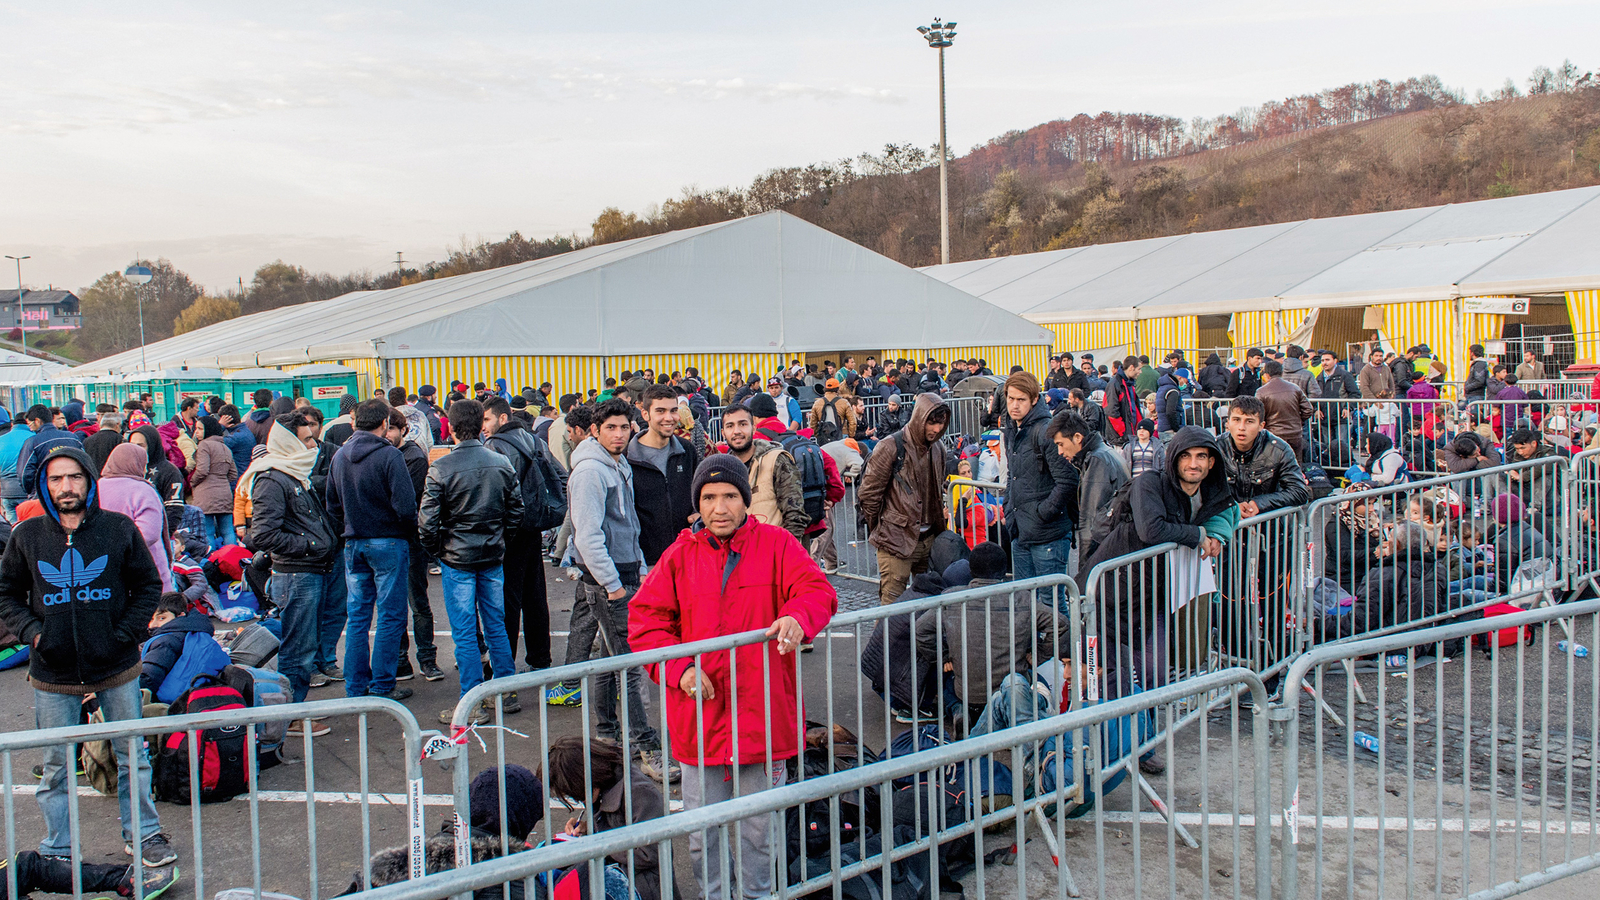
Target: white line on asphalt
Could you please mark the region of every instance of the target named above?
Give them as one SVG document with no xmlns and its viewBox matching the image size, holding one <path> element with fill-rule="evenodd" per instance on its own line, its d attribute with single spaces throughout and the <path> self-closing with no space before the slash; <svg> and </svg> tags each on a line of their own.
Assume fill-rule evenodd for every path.
<svg viewBox="0 0 1600 900">
<path fill-rule="evenodd" d="M 1398 831 L 1460 833 L 1465 830 L 1475 833 L 1488 833 L 1492 827 L 1499 834 L 1517 830 L 1519 823 L 1515 818 L 1497 819 L 1475 818 L 1466 823 L 1460 820 L 1407 819 L 1403 817 L 1385 817 L 1381 822 L 1381 831 Z M 1380 831 L 1380 819 L 1375 816 L 1323 816 L 1320 824 L 1323 829 L 1337 830 Z M 1233 815 L 1226 813 L 1214 813 L 1204 817 L 1199 813 L 1178 813 L 1175 818 L 1178 823 L 1187 827 L 1209 823 L 1212 827 L 1227 827 L 1234 821 Z M 1157 812 L 1144 812 L 1139 815 L 1139 826 L 1165 828 L 1166 820 Z M 1104 821 L 1111 824 L 1132 825 L 1132 813 L 1107 811 L 1100 814 Z M 1600 829 L 1587 822 L 1573 822 L 1570 833 L 1574 835 L 1600 834 Z M 1559 835 L 1568 833 L 1566 823 L 1549 821 L 1543 830 L 1545 834 Z M 1527 818 L 1520 823 L 1523 833 L 1536 834 L 1541 832 L 1538 822 Z M 1314 817 L 1302 815 L 1299 826 L 1302 832 L 1316 828 L 1318 823 Z M 1242 814 L 1237 818 L 1241 828 L 1254 827 L 1254 814 Z M 1274 813 L 1271 827 L 1277 829 L 1282 827 L 1282 816 Z M 1094 812 L 1080 820 L 1086 824 L 1094 821 Z"/>
<path fill-rule="evenodd" d="M 362 801 L 360 792 L 318 791 L 313 795 L 317 804 L 359 805 Z M 260 802 L 305 804 L 305 791 L 270 790 L 259 790 L 256 796 Z M 404 793 L 369 792 L 367 796 L 369 804 L 395 807 L 404 810 L 407 799 Z M 442 807 L 453 807 L 452 794 L 423 794 L 423 806 Z M 38 785 L 16 785 L 13 790 L 16 795 L 32 795 L 37 793 Z M 80 785 L 77 790 L 78 796 L 88 798 L 105 797 L 91 787 Z M 551 797 L 550 806 L 569 810 L 581 808 Z M 669 806 L 671 812 L 680 812 L 684 809 L 681 800 L 671 800 Z M 249 793 L 232 798 L 236 802 L 249 802 Z"/>
</svg>

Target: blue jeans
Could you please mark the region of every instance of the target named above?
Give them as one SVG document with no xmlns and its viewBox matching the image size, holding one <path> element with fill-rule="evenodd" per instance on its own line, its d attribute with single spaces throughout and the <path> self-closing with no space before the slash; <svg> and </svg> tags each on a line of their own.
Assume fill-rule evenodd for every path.
<svg viewBox="0 0 1600 900">
<path fill-rule="evenodd" d="M 1020 581 L 1029 578 L 1066 573 L 1072 542 L 1069 536 L 1050 542 L 1029 544 L 1013 541 L 1012 546 L 1012 560 L 1014 580 Z"/>
<path fill-rule="evenodd" d="M 386 694 L 394 690 L 400 643 L 407 621 L 407 541 L 399 538 L 348 539 L 344 551 L 348 594 L 347 605 L 348 614 L 345 644 L 345 687 L 347 696 L 356 697 L 368 694 Z M 377 628 L 369 652 L 368 632 L 375 619 Z"/>
<path fill-rule="evenodd" d="M 68 745 L 54 744 L 43 748 L 43 772 L 36 799 L 44 818 L 47 834 L 39 847 L 39 853 L 49 856 L 67 856 L 72 852 L 65 766 L 69 764 Z M 111 741 L 118 767 L 118 798 L 123 840 L 137 844 L 161 831 L 160 821 L 152 800 L 151 768 L 141 739 L 136 739 L 136 758 L 132 762 L 137 768 L 140 836 L 137 842 L 131 838 L 133 828 L 130 765 L 127 739 L 118 738 Z M 79 725 L 83 697 L 75 694 L 59 694 L 33 690 L 36 726 L 42 728 Z M 96 692 L 106 722 L 136 720 L 142 718 L 142 702 L 138 678 L 123 685 Z"/>
<path fill-rule="evenodd" d="M 338 648 L 348 615 L 347 605 L 348 591 L 344 553 L 336 553 L 332 570 L 323 577 L 325 581 L 317 625 L 317 643 L 314 665 L 318 671 L 334 668 L 338 663 Z"/>
<path fill-rule="evenodd" d="M 1016 671 L 1005 677 L 968 733 L 970 738 L 1030 723 L 1053 715 L 1050 702 L 1036 691 L 1028 678 Z M 1033 786 L 1033 772 L 1039 767 L 1041 757 L 1047 762 L 1040 776 L 1040 792 L 1047 793 L 1055 791 L 1058 774 L 1071 779 L 1071 757 L 1063 761 L 1066 772 L 1059 772 L 1053 756 L 1057 741 L 1054 735 L 1038 743 L 1023 745 L 1022 779 L 1013 783 L 1027 785 L 1026 791 Z"/>
<path fill-rule="evenodd" d="M 281 572 L 272 575 L 270 585 L 272 599 L 278 606 L 282 629 L 278 669 L 290 682 L 292 703 L 305 701 L 311 675 L 315 673 L 314 658 L 318 650 L 319 618 L 327 577 L 321 573 Z"/>
<path fill-rule="evenodd" d="M 498 564 L 482 570 L 457 569 L 441 561 L 442 587 L 460 679 L 460 695 L 464 696 L 471 688 L 482 682 L 482 667 L 477 632 L 480 620 L 495 678 L 516 674 L 504 620 L 504 568 Z"/>
<path fill-rule="evenodd" d="M 1476 575 L 1457 581 L 1450 582 L 1447 587 L 1449 599 L 1461 606 L 1476 605 L 1489 602 L 1494 596 L 1493 591 L 1494 587 L 1492 579 L 1484 575 Z"/>
<path fill-rule="evenodd" d="M 225 546 L 233 545 L 237 543 L 235 536 L 231 513 L 217 514 L 207 514 L 203 514 L 203 524 L 204 538 L 213 552 Z"/>
</svg>

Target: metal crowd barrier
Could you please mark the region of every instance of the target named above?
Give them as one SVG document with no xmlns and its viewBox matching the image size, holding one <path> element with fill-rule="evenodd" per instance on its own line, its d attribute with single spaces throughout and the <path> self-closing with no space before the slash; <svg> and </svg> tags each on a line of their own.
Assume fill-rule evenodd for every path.
<svg viewBox="0 0 1600 900">
<path fill-rule="evenodd" d="M 408 835 L 408 870 L 413 878 L 423 874 L 422 844 L 424 826 L 420 731 L 409 709 L 387 698 L 365 697 L 44 729 L 0 734 L 0 784 L 4 784 L 5 860 L 15 860 L 18 850 L 17 798 L 31 792 L 14 781 L 18 752 L 66 745 L 65 788 L 71 841 L 72 895 L 81 899 L 85 815 L 79 789 L 78 762 L 81 745 L 94 741 L 127 742 L 131 797 L 151 794 L 154 786 L 140 782 L 139 767 L 131 762 L 142 752 L 146 737 L 186 732 L 190 802 L 187 818 L 193 855 L 174 864 L 191 877 L 194 897 L 207 897 L 207 852 L 224 887 L 238 887 L 238 879 L 248 872 L 250 888 L 258 898 L 264 889 L 314 900 L 326 894 L 319 883 L 319 872 L 326 869 L 319 848 L 318 809 L 326 795 L 317 791 L 315 743 L 309 734 L 285 740 L 285 747 L 300 744 L 304 790 L 263 792 L 257 755 L 263 726 L 331 717 L 354 716 L 359 755 L 358 825 L 343 810 L 352 795 L 340 791 L 338 806 L 324 806 L 323 815 L 341 829 L 360 829 L 359 860 L 340 858 L 335 871 L 341 876 L 358 870 L 361 886 L 370 886 L 374 807 L 395 812 L 382 830 L 396 829 Z M 208 728 L 244 729 L 248 790 L 240 799 L 249 803 L 248 849 L 235 838 L 207 838 L 203 824 L 228 818 L 239 807 L 229 804 L 211 806 L 201 815 L 199 731 Z M 267 832 L 296 833 L 306 829 L 305 884 L 274 883 L 263 888 L 262 841 Z M 369 753 L 369 716 L 392 719 L 399 726 L 402 760 L 389 759 L 376 780 L 391 783 L 374 791 L 370 762 L 384 762 L 384 753 Z M 142 899 L 144 863 L 137 852 L 132 859 L 134 896 Z M 5 865 L 5 896 L 19 898 L 16 866 Z M 133 834 L 143 833 L 138 799 L 131 804 Z M 166 830 L 180 831 L 182 815 L 165 819 Z M 386 776 L 397 768 L 405 773 L 403 783 Z M 274 801 L 298 799 L 294 802 L 265 802 L 262 794 L 274 794 Z M 175 813 L 179 808 L 165 804 L 158 812 Z M 111 821 L 117 822 L 113 798 Z"/>
<path fill-rule="evenodd" d="M 1001 512 L 1005 488 L 1004 484 L 950 476 L 947 480 L 946 511 L 947 526 L 961 538 L 965 546 L 971 548 L 984 541 L 1001 542 L 1004 524 Z"/>
<path fill-rule="evenodd" d="M 1600 594 L 1600 449 L 1583 451 L 1572 458 L 1568 475 L 1566 525 L 1561 535 L 1568 543 L 1564 558 L 1568 566 L 1569 581 L 1567 585 L 1574 597 L 1586 589 Z"/>
<path fill-rule="evenodd" d="M 1290 683 L 1306 683 L 1322 702 L 1343 708 L 1343 722 L 1333 728 L 1294 692 L 1270 716 L 1288 727 L 1283 746 L 1282 818 L 1280 883 L 1283 896 L 1438 896 L 1507 897 L 1600 866 L 1595 747 L 1600 746 L 1595 687 L 1600 680 L 1600 654 L 1581 658 L 1571 644 L 1559 645 L 1548 624 L 1567 620 L 1591 640 L 1600 622 L 1600 599 L 1316 648 L 1295 662 L 1288 675 Z M 1356 663 L 1369 656 L 1399 665 L 1363 673 Z M 1487 654 L 1476 649 L 1487 638 Z"/>
<path fill-rule="evenodd" d="M 1520 422 L 1545 435 L 1544 440 L 1550 442 L 1556 437 L 1548 433 L 1551 417 L 1564 417 L 1567 421 L 1567 432 L 1576 432 L 1580 441 L 1583 427 L 1600 419 L 1600 405 L 1580 400 L 1528 399 L 1475 400 L 1467 405 L 1465 414 L 1470 422 L 1488 422 L 1502 440 L 1507 440 Z M 1559 439 L 1567 441 L 1573 440 L 1568 434 L 1562 434 Z"/>
<path fill-rule="evenodd" d="M 945 857 L 970 840 L 972 875 L 979 899 L 989 891 L 1020 898 L 1039 894 L 1030 884 L 1028 827 L 1035 824 L 1056 866 L 1056 896 L 1080 896 L 1070 863 L 1083 862 L 1096 868 L 1096 896 L 1107 897 L 1123 884 L 1143 885 L 1175 895 L 1209 895 L 1231 882 L 1234 894 L 1272 895 L 1268 730 L 1262 722 L 1267 693 L 1255 673 L 1234 669 L 907 754 L 742 796 L 717 805 L 669 815 L 377 889 L 366 895 L 374 900 L 430 900 L 523 882 L 523 896 L 533 896 L 534 880 L 550 872 L 588 866 L 592 897 L 602 896 L 605 861 L 655 846 L 665 872 L 680 839 L 713 831 L 721 834 L 721 871 L 740 868 L 739 851 L 754 852 L 755 844 L 729 840 L 742 825 L 765 818 L 785 823 L 787 811 L 825 800 L 830 823 L 850 812 L 843 799 L 874 794 L 879 798 L 876 821 L 863 814 L 854 821 L 877 828 L 877 838 L 864 838 L 865 829 L 827 828 L 826 848 L 801 846 L 806 858 L 789 860 L 787 840 L 772 842 L 774 896 L 786 898 L 830 889 L 893 896 L 897 883 L 911 880 L 939 892 Z M 1198 855 L 1177 849 L 1176 823 L 1152 828 L 1135 794 L 1125 809 L 1110 798 L 1100 798 L 1084 824 L 1068 826 L 1075 786 L 1098 781 L 1102 761 L 1119 753 L 1113 746 L 1133 723 L 1162 709 L 1224 692 L 1234 699 L 1248 690 L 1258 719 L 1245 738 L 1235 716 L 1228 748 L 1221 727 L 1207 726 L 1199 747 L 1197 811 L 1183 814 L 1200 837 Z M 1060 763 L 1060 751 L 1045 751 L 1070 743 L 1082 765 L 1050 785 L 981 804 L 970 795 L 996 760 L 1048 756 Z M 1015 854 L 1010 873 L 995 862 L 1001 854 Z M 663 878 L 663 898 L 674 900 L 676 884 Z M 1175 786 L 1168 782 L 1168 806 L 1181 802 Z M 997 834 L 1001 845 L 991 852 L 986 837 Z M 1092 839 L 1070 840 L 1092 826 Z M 1119 851 L 1127 842 L 1131 829 L 1132 854 Z"/>
</svg>

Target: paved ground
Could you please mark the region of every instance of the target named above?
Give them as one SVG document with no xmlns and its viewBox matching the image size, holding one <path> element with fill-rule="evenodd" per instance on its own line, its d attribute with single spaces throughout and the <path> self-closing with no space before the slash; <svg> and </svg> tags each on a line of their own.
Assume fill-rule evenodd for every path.
<svg viewBox="0 0 1600 900">
<path fill-rule="evenodd" d="M 1336 711 L 1376 734 L 1379 696 L 1388 730 L 1383 759 L 1359 748 L 1353 765 L 1347 758 L 1343 731 L 1324 718 L 1319 768 L 1317 717 L 1302 703 L 1300 853 L 1304 884 L 1321 883 L 1326 896 L 1404 896 L 1407 812 L 1416 824 L 1412 893 L 1459 893 L 1462 873 L 1471 871 L 1473 891 L 1506 877 L 1599 846 L 1587 826 L 1595 796 L 1593 667 L 1587 662 L 1568 678 L 1564 657 L 1546 669 L 1543 644 L 1503 655 L 1497 669 L 1480 652 L 1407 675 L 1359 673 L 1369 705 L 1348 700 L 1344 673 L 1326 669 L 1320 686 Z M 369 851 L 404 842 L 404 754 L 395 725 L 375 718 L 367 722 L 365 753 L 357 720 L 330 720 L 334 733 L 316 740 L 314 756 L 261 773 L 261 803 L 234 802 L 201 807 L 204 895 L 254 882 L 258 845 L 261 887 L 305 898 L 342 892 Z M 1181 895 L 1249 895 L 1254 891 L 1251 722 L 1224 709 L 1180 732 L 1163 752 L 1175 777 L 1153 779 L 1153 787 L 1204 846 L 1188 849 L 1146 804 L 1135 810 L 1127 783 L 1109 794 L 1098 814 L 1064 823 L 1066 858 L 1088 896 Z M 887 724 L 854 665 L 863 633 L 833 630 L 802 661 L 807 694 L 831 701 L 807 710 L 814 720 L 829 716 L 860 734 L 872 748 L 884 747 Z M 1002 855 L 962 880 L 970 896 L 1016 896 L 1020 872 L 1026 896 L 1057 896 L 1058 875 L 1038 827 L 1029 826 L 1017 859 L 1004 858 L 1016 835 L 1008 821 L 985 834 L 985 849 Z M 524 696 L 525 711 L 505 723 L 530 736 L 491 735 L 488 753 L 473 749 L 474 771 L 503 759 L 538 769 L 542 734 L 573 734 L 583 727 L 582 711 L 543 707 Z M 122 862 L 115 803 L 85 790 L 80 803 L 87 858 Z M 14 825 L 6 826 L 18 849 L 31 848 L 42 831 L 28 773 L 38 754 L 22 751 L 12 760 Z M 449 676 L 442 682 L 407 681 L 417 694 L 408 704 L 426 730 L 458 696 L 447 635 L 440 635 L 440 655 Z M 1537 822 L 1542 809 L 1549 823 L 1542 845 L 1535 836 L 1513 842 L 1505 825 L 1493 846 L 1494 874 L 1486 828 L 1465 836 L 1447 824 L 1464 806 L 1472 817 Z M 159 803 L 163 824 L 179 850 L 185 875 L 174 896 L 193 895 L 196 889 L 192 809 Z M 0 673 L 0 731 L 32 728 L 31 694 L 20 672 Z M 432 762 L 423 764 L 430 833 L 448 813 L 449 773 Z M 552 629 L 565 632 L 574 586 L 551 572 Z M 1594 897 L 1600 878 L 1592 875 L 1556 882 L 1535 897 Z M 846 609 L 875 604 L 873 585 L 836 578 Z M 1316 869 L 1314 798 L 1323 802 L 1322 869 Z M 692 887 L 686 841 L 675 848 L 679 884 Z M 365 817 L 358 793 L 364 776 L 375 795 Z M 1286 805 L 1276 779 L 1270 809 L 1279 817 Z M 303 803 L 308 779 L 318 793 L 317 804 Z M 569 811 L 555 808 L 549 818 L 558 829 Z M 445 629 L 434 578 L 435 620 Z M 1575 822 L 1569 848 L 1565 828 L 1569 808 Z M 1473 760 L 1463 788 L 1463 753 Z M 312 699 L 338 695 L 330 688 L 313 692 Z M 1585 629 L 1578 638 L 1593 648 L 1594 635 Z M 1519 696 L 1515 672 L 1525 672 Z M 1434 767 L 1448 774 L 1436 783 Z"/>
</svg>

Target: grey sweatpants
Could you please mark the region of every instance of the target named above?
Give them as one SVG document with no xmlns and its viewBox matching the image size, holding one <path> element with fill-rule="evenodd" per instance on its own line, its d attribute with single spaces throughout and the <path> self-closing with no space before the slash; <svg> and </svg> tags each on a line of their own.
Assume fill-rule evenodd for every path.
<svg viewBox="0 0 1600 900">
<path fill-rule="evenodd" d="M 729 900 L 765 897 L 774 890 L 773 859 L 776 842 L 782 840 L 777 813 L 745 819 L 725 826 L 732 839 L 724 852 L 723 829 L 691 833 L 689 837 L 692 866 L 703 900 Z M 786 763 L 775 760 L 770 770 L 764 763 L 737 766 L 717 765 L 700 767 L 682 763 L 682 785 L 684 808 L 688 810 L 732 799 L 735 795 L 735 776 L 738 780 L 738 797 L 786 784 Z M 725 884 L 724 871 L 735 876 L 738 892 Z"/>
</svg>

